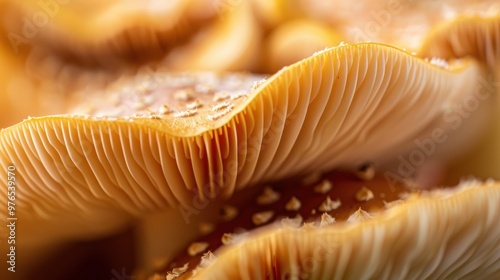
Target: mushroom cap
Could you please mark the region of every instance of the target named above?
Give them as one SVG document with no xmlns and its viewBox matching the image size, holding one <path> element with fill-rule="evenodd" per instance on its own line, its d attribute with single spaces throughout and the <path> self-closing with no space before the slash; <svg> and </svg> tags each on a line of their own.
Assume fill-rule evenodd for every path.
<svg viewBox="0 0 500 280">
<path fill-rule="evenodd" d="M 396 146 L 426 130 L 426 126 L 441 116 L 446 105 L 462 99 L 475 90 L 474 80 L 482 71 L 475 63 L 468 61 L 449 69 L 440 68 L 395 48 L 374 44 L 356 44 L 329 49 L 284 69 L 266 80 L 252 85 L 257 77 L 222 75 L 220 79 L 211 75 L 169 77 L 152 84 L 146 83 L 134 89 L 126 88 L 114 94 L 118 104 L 110 114 L 110 106 L 105 103 L 94 111 L 94 116 L 66 115 L 32 118 L 0 131 L 0 161 L 3 167 L 12 164 L 30 176 L 21 176 L 18 182 L 30 190 L 24 197 L 19 197 L 20 204 L 31 209 L 32 215 L 48 217 L 56 211 L 75 209 L 85 213 L 101 207 L 110 208 L 117 207 L 136 214 L 146 210 L 192 203 L 194 197 L 204 200 L 221 195 L 227 197 L 236 189 L 264 181 L 276 180 L 302 172 L 329 170 L 335 167 L 347 167 L 397 154 Z M 214 95 L 205 95 L 210 82 L 222 87 L 229 95 L 229 100 L 213 101 Z M 151 115 L 130 117 L 135 104 L 152 108 Z M 201 102 L 184 102 L 185 90 L 194 92 Z M 180 103 L 169 106 L 173 111 L 165 110 L 164 103 L 172 100 Z M 236 80 L 236 87 L 231 90 L 229 83 Z M 172 88 L 182 90 L 168 95 Z M 187 84 L 174 86 L 174 81 Z"/>
<path fill-rule="evenodd" d="M 38 1 L 31 0 L 22 2 L 14 1 L 4 1 L 4 7 L 1 11 L 5 19 L 3 24 L 8 31 L 33 41 L 37 47 L 48 50 L 51 55 L 59 55 L 70 61 L 77 60 L 81 63 L 97 63 L 101 67 L 108 67 L 113 57 L 134 60 L 155 57 L 163 54 L 165 50 L 184 42 L 206 24 L 214 20 L 216 15 L 215 5 L 210 1 L 201 0 L 158 2 L 145 3 L 126 1 L 84 1 L 80 0 L 68 1 Z M 203 6 L 206 12 L 203 16 L 194 12 Z"/>
<path fill-rule="evenodd" d="M 202 211 L 198 206 L 215 199 L 225 199 L 237 191 L 255 184 L 310 172 L 342 167 L 356 166 L 369 160 L 376 161 L 399 153 L 397 146 L 428 132 L 428 126 L 441 118 L 447 104 L 452 104 L 474 92 L 476 79 L 483 69 L 475 61 L 464 60 L 445 68 L 435 65 L 398 49 L 378 44 L 357 44 L 341 46 L 324 51 L 288 67 L 263 81 L 261 76 L 242 74 L 188 74 L 151 73 L 121 87 L 94 93 L 98 100 L 88 114 L 72 114 L 31 118 L 0 131 L 0 164 L 4 169 L 13 164 L 18 172 L 15 182 L 24 189 L 16 194 L 17 217 L 26 224 L 17 234 L 23 242 L 18 249 L 31 255 L 33 247 L 41 244 L 50 245 L 66 240 L 97 238 L 119 231 L 147 213 L 164 209 L 171 212 L 184 208 Z M 0 194 L 0 201 L 7 202 L 7 192 Z M 4 207 L 0 212 L 1 217 L 8 217 Z M 7 181 L 1 181 L 0 186 L 6 187 Z"/>
<path fill-rule="evenodd" d="M 368 216 L 364 219 L 353 222 L 317 227 L 290 228 L 273 225 L 250 234 L 237 243 L 229 245 L 217 252 L 211 263 L 205 268 L 197 268 L 195 276 L 190 279 L 273 279 L 285 276 L 294 278 L 317 279 L 449 279 L 492 279 L 500 275 L 499 259 L 500 239 L 500 228 L 494 219 L 500 210 L 500 184 L 492 182 L 482 183 L 473 181 L 463 183 L 455 189 L 438 190 L 412 195 L 381 213 Z"/>
<path fill-rule="evenodd" d="M 100 3 L 93 1 L 76 1 L 61 4 L 54 0 L 47 0 L 41 4 L 36 1 L 24 2 L 20 4 L 14 1 L 6 1 L 3 10 L 0 6 L 0 14 L 6 14 L 4 24 L 12 47 L 15 51 L 26 50 L 29 54 L 26 60 L 26 70 L 30 76 L 47 83 L 57 82 L 58 86 L 63 87 L 66 93 L 98 84 L 106 84 L 122 75 L 134 75 L 141 66 L 159 64 L 171 71 L 195 71 L 200 70 L 223 71 L 255 71 L 260 61 L 256 59 L 259 55 L 261 32 L 248 1 L 227 4 L 209 0 L 170 1 L 166 3 L 153 2 L 148 4 L 119 1 Z M 48 15 L 56 15 L 42 28 L 37 25 L 33 27 L 34 38 L 25 38 L 27 30 L 31 30 L 30 15 Z M 25 25 L 25 18 L 29 19 Z"/>
<path fill-rule="evenodd" d="M 489 16 L 470 15 L 466 16 L 461 16 L 449 22 L 444 23 L 432 29 L 430 33 L 425 40 L 418 54 L 423 57 L 438 57 L 446 59 L 453 59 L 465 57 L 473 57 L 486 64 L 491 71 L 499 71 L 500 67 L 500 15 Z"/>
<path fill-rule="evenodd" d="M 350 43 L 361 42 L 378 42 L 388 44 L 409 50 L 417 51 L 426 35 L 435 25 L 461 14 L 497 14 L 500 7 L 497 2 L 488 0 L 465 1 L 461 0 L 452 0 L 434 1 L 430 0 L 412 1 L 371 1 L 367 0 L 354 3 L 350 1 L 295 0 L 291 0 L 287 3 L 296 10 L 310 18 L 327 23 L 346 36 L 345 41 Z"/>
<path fill-rule="evenodd" d="M 177 77 L 183 91 L 172 94 L 163 94 L 176 86 L 169 77 L 149 85 L 151 89 L 124 89 L 114 94 L 118 104 L 111 113 L 108 103 L 94 110 L 94 116 L 66 115 L 31 118 L 0 132 L 2 167 L 12 163 L 31 176 L 22 176 L 19 181 L 32 191 L 30 195 L 19 199 L 40 216 L 46 215 L 66 203 L 68 211 L 76 203 L 88 211 L 90 205 L 109 205 L 110 199 L 133 214 L 167 205 L 174 206 L 179 202 L 190 204 L 195 194 L 202 200 L 221 194 L 228 197 L 235 189 L 264 181 L 275 180 L 301 172 L 328 170 L 340 166 L 355 166 L 367 161 L 395 154 L 394 147 L 424 130 L 428 124 L 441 116 L 445 106 L 463 98 L 474 91 L 476 85 L 473 81 L 482 72 L 475 63 L 469 61 L 449 69 L 439 68 L 400 50 L 378 44 L 357 44 L 329 49 L 284 69 L 267 80 L 251 85 L 258 78 L 226 75 L 219 78 L 209 75 Z M 241 82 L 230 92 L 228 101 L 212 101 L 213 95 L 202 100 L 206 87 L 192 88 L 197 84 L 210 86 L 209 82 L 223 85 L 235 80 Z M 130 117 L 136 104 L 149 106 L 153 113 L 148 116 Z M 200 104 L 183 102 L 185 90 L 198 92 Z M 178 107 L 170 106 L 175 112 L 161 112 L 172 99 L 179 101 Z M 80 195 L 90 204 L 81 204 L 74 200 Z M 57 197 L 48 194 L 55 191 Z"/>
<path fill-rule="evenodd" d="M 499 210 L 500 184 L 491 180 L 484 182 L 475 180 L 463 181 L 458 186 L 435 189 L 431 191 L 421 190 L 413 180 L 399 178 L 390 172 L 376 172 L 372 165 L 365 165 L 352 173 L 334 171 L 323 174 L 313 173 L 305 177 L 295 178 L 273 184 L 262 185 L 259 192 L 250 193 L 245 189 L 223 203 L 214 205 L 205 210 L 219 214 L 199 224 L 200 237 L 191 240 L 177 256 L 157 271 L 153 279 L 277 279 L 283 278 L 316 279 L 444 279 L 455 278 L 488 279 L 500 273 L 499 256 L 497 252 L 500 247 L 499 226 L 494 219 Z"/>
<path fill-rule="evenodd" d="M 409 186 L 415 184 L 408 180 L 397 180 L 389 181 L 383 173 L 376 174 L 373 165 L 366 165 L 353 173 L 335 171 L 324 174 L 318 173 L 312 173 L 305 177 L 293 178 L 275 183 L 262 185 L 256 188 L 251 188 L 240 191 L 228 200 L 214 202 L 204 209 L 204 213 L 212 213 L 198 222 L 199 237 L 191 240 L 190 246 L 184 245 L 177 257 L 171 259 L 168 266 L 164 263 L 157 270 L 162 276 L 173 276 L 176 268 L 185 266 L 190 271 L 195 270 L 200 263 L 203 255 L 209 251 L 217 255 L 222 246 L 236 243 L 240 240 L 245 240 L 248 232 L 249 239 L 253 237 L 256 230 L 270 224 L 278 223 L 285 227 L 321 227 L 331 224 L 354 220 L 381 211 L 391 203 L 398 203 L 400 198 L 412 190 Z M 192 217 L 186 208 L 183 217 L 189 221 Z M 185 277 L 189 277 L 190 273 L 186 273 Z"/>
</svg>

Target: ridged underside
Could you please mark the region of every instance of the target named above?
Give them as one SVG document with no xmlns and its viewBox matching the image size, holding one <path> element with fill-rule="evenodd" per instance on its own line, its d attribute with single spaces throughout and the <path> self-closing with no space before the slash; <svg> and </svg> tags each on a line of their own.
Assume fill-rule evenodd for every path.
<svg viewBox="0 0 500 280">
<path fill-rule="evenodd" d="M 19 193 L 18 203 L 38 214 L 49 217 L 52 211 L 60 211 L 78 208 L 87 212 L 98 206 L 109 207 L 116 205 L 132 213 L 173 206 L 179 202 L 192 206 L 197 199 L 232 194 L 235 189 L 268 180 L 275 180 L 301 172 L 328 170 L 340 166 L 349 166 L 397 154 L 393 147 L 419 136 L 428 124 L 441 117 L 445 109 L 474 92 L 478 76 L 481 72 L 475 63 L 466 63 L 453 71 L 441 69 L 397 49 L 375 44 L 360 44 L 330 49 L 282 70 L 252 91 L 246 100 L 224 117 L 216 121 L 205 120 L 200 127 L 188 117 L 165 119 L 129 118 L 98 118 L 71 116 L 56 116 L 30 119 L 0 132 L 0 160 L 3 166 L 13 163 L 22 172 L 17 181 L 29 191 Z M 186 135 L 175 135 L 183 130 Z"/>
<path fill-rule="evenodd" d="M 277 228 L 268 228 L 252 235 L 244 241 L 216 253 L 217 258 L 213 264 L 206 269 L 198 270 L 195 279 L 281 279 L 287 275 L 291 279 L 495 279 L 500 276 L 500 227 L 495 219 L 500 210 L 500 184 L 475 185 L 480 183 L 475 182 L 470 186 L 461 186 L 458 190 L 438 191 L 409 198 L 407 202 L 400 204 L 369 220 L 350 224 L 335 224 L 326 228 L 307 229 Z"/>
</svg>

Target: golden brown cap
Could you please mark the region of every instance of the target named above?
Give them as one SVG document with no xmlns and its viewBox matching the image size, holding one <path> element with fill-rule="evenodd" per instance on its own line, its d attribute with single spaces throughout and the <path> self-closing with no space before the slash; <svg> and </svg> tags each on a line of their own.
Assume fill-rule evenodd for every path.
<svg viewBox="0 0 500 280">
<path fill-rule="evenodd" d="M 351 222 L 364 216 L 369 216 L 382 210 L 391 202 L 398 201 L 404 194 L 412 190 L 402 180 L 390 185 L 382 173 L 375 176 L 373 167 L 359 171 L 357 176 L 344 172 L 328 172 L 327 174 L 313 173 L 301 178 L 290 179 L 283 182 L 262 185 L 255 190 L 243 190 L 227 201 L 218 201 L 203 211 L 213 213 L 204 218 L 203 222 L 198 223 L 199 233 L 199 238 L 191 241 L 168 266 L 163 263 L 163 275 L 172 277 L 176 274 L 175 268 L 186 267 L 183 277 L 189 278 L 191 271 L 196 270 L 203 258 L 209 252 L 218 254 L 222 248 L 253 237 L 255 230 L 264 226 L 277 223 L 284 227 L 298 228 L 302 226 L 313 228 L 317 228 L 347 221 Z M 188 213 L 186 208 L 183 214 Z M 192 218 L 186 215 L 187 219 Z"/>
</svg>

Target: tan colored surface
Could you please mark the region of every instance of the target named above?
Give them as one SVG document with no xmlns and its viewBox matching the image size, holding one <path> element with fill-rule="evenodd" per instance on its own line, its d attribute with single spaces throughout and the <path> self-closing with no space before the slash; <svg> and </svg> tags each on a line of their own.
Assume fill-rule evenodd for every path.
<svg viewBox="0 0 500 280">
<path fill-rule="evenodd" d="M 0 144 L 0 160 L 2 168 L 14 162 L 18 171 L 20 228 L 19 261 L 26 265 L 37 264 L 45 253 L 59 249 L 60 242 L 101 238 L 119 232 L 160 209 L 167 211 L 165 219 L 173 222 L 173 232 L 164 229 L 152 235 L 151 222 L 144 222 L 140 245 L 157 249 L 141 248 L 140 269 L 152 268 L 153 259 L 170 258 L 176 249 L 188 245 L 195 236 L 173 209 L 181 202 L 192 203 L 192 199 L 216 194 L 223 200 L 236 191 L 271 180 L 344 166 L 353 167 L 371 160 L 382 163 L 397 174 L 404 159 L 410 161 L 411 177 L 427 176 L 428 185 L 456 181 L 465 176 L 500 179 L 498 157 L 498 115 L 498 72 L 499 33 L 498 4 L 491 1 L 373 1 L 362 3 L 347 1 L 280 1 L 201 0 L 161 2 L 50 0 L 51 9 L 34 0 L 18 1 L 1 0 L 0 5 L 1 22 L 0 63 Z M 277 72 L 261 83 L 262 76 L 239 75 L 244 81 L 223 85 L 233 98 L 229 104 L 215 98 L 207 80 L 217 84 L 232 74 L 210 74 L 190 82 L 198 100 L 179 101 L 175 96 L 179 88 L 170 88 L 172 80 L 158 82 L 154 80 L 172 70 L 194 71 L 203 70 L 230 71 Z M 474 259 L 452 270 L 448 263 L 422 258 L 433 265 L 432 276 L 462 276 L 477 263 L 481 268 L 471 278 L 493 277 L 496 267 L 487 265 L 496 260 L 494 254 L 484 261 L 473 250 L 489 245 L 495 249 L 496 227 L 477 220 L 484 236 L 472 238 L 477 247 L 467 246 L 467 240 L 453 239 Z M 494 185 L 464 190 L 473 208 L 467 215 L 488 214 L 496 209 L 498 187 Z M 439 229 L 430 221 L 441 214 L 452 223 L 465 207 L 446 208 L 435 207 L 425 216 L 395 216 L 410 218 L 408 228 L 419 227 L 411 223 L 427 216 L 428 228 Z M 279 230 L 260 240 L 295 244 L 294 238 L 310 243 L 314 234 L 294 235 L 273 239 L 283 233 Z M 340 40 L 348 43 L 293 64 L 327 45 L 334 48 Z M 434 141 L 435 152 L 426 153 L 416 140 Z M 429 271 L 408 259 L 401 259 L 411 270 L 397 272 Z M 318 266 L 310 272 L 331 276 L 328 269 Z M 431 241 L 420 243 L 426 251 L 438 250 Z M 425 159 L 417 164 L 408 159 L 422 152 Z M 475 230 L 457 221 L 457 228 L 465 233 Z M 215 214 L 207 210 L 194 219 L 204 220 Z M 384 43 L 389 46 L 352 43 L 366 40 Z M 446 201 L 430 199 L 427 205 L 446 205 Z M 360 273 L 383 273 L 374 266 L 367 266 L 375 270 L 359 270 Z M 178 239 L 176 246 L 153 240 Z M 391 227 L 376 217 L 377 227 Z M 414 56 L 391 46 L 417 52 Z M 391 234 L 383 234 L 378 240 L 390 239 Z M 244 268 L 246 263 L 228 256 Z M 490 96 L 480 100 L 482 89 Z M 7 198 L 2 192 L 0 200 L 4 206 Z M 471 110 L 471 102 L 478 102 L 480 106 Z"/>
</svg>

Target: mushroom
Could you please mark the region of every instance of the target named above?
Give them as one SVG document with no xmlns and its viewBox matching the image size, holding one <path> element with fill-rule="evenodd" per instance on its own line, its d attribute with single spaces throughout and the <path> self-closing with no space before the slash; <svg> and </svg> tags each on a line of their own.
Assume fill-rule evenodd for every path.
<svg viewBox="0 0 500 280">
<path fill-rule="evenodd" d="M 20 178 L 20 183 L 42 190 L 62 189 L 61 196 L 71 196 L 70 189 L 107 200 L 113 190 L 128 203 L 122 206 L 134 212 L 167 204 L 172 206 L 179 202 L 191 204 L 193 195 L 197 195 L 203 200 L 220 193 L 228 197 L 236 189 L 262 181 L 282 179 L 298 172 L 322 171 L 341 166 L 346 167 L 355 166 L 373 158 L 381 158 L 398 153 L 394 147 L 426 130 L 428 125 L 443 114 L 442 104 L 453 103 L 473 93 L 477 85 L 473 81 L 483 72 L 474 61 L 465 61 L 448 69 L 437 67 L 400 50 L 378 44 L 355 44 L 330 49 L 290 66 L 264 81 L 261 77 L 205 74 L 192 76 L 188 74 L 147 77 L 138 83 L 116 92 L 102 108 L 95 104 L 89 115 L 64 115 L 33 118 L 1 131 L 2 164 L 14 163 L 32 174 L 31 178 Z M 28 200 L 39 214 L 51 212 L 51 207 L 35 200 L 48 194 L 40 192 Z M 411 130 L 399 129 L 418 119 Z M 386 136 L 389 132 L 395 134 L 389 140 Z M 405 114 L 411 106 L 413 114 Z"/>
<path fill-rule="evenodd" d="M 15 1 L 4 1 L 0 7 L 0 12 L 4 19 L 1 25 L 5 31 L 6 40 L 1 41 L 7 49 L 7 55 L 17 54 L 16 60 L 23 69 L 13 77 L 20 76 L 27 84 L 32 85 L 33 97 L 39 99 L 53 94 L 59 103 L 58 111 L 36 105 L 28 110 L 26 105 L 15 115 L 21 117 L 67 112 L 67 103 L 75 102 L 73 92 L 95 91 L 124 76 L 129 78 L 140 72 L 151 72 L 158 67 L 179 71 L 209 70 L 216 71 L 256 70 L 260 61 L 255 59 L 259 54 L 261 32 L 247 2 L 227 4 L 211 0 L 171 1 L 167 3 L 133 3 L 125 1 L 112 1 L 108 3 L 101 3 L 97 1 L 75 1 L 45 0 L 19 3 Z M 10 122 L 4 125 L 14 124 Z"/>
<path fill-rule="evenodd" d="M 119 63 L 123 59 L 137 62 L 142 60 L 161 57 L 167 50 L 184 42 L 204 26 L 214 20 L 217 13 L 215 5 L 210 1 L 201 0 L 183 1 L 172 1 L 168 3 L 152 2 L 147 4 L 127 1 L 110 1 L 103 3 L 99 1 L 62 0 L 34 1 L 19 2 L 15 1 L 4 1 L 2 12 L 4 19 L 3 25 L 8 30 L 8 39 L 16 52 L 29 45 L 39 48 L 42 52 L 57 56 L 64 60 L 104 68 L 112 67 L 111 63 Z M 204 15 L 199 13 L 200 8 L 204 10 Z"/>
<path fill-rule="evenodd" d="M 500 64 L 500 15 L 488 16 L 476 16 L 462 16 L 457 18 L 452 21 L 444 23 L 433 29 L 424 42 L 419 53 L 420 56 L 427 57 L 439 57 L 445 59 L 453 59 L 471 56 L 485 63 L 491 71 L 498 71 Z M 461 38 L 467 38 L 466 40 Z"/>
<path fill-rule="evenodd" d="M 294 180 L 277 184 L 273 189 L 282 196 L 271 205 L 259 205 L 255 199 L 246 199 L 244 203 L 225 202 L 238 205 L 240 212 L 236 219 L 224 222 L 220 219 L 213 232 L 201 237 L 191 244 L 206 244 L 203 249 L 192 255 L 182 252 L 165 268 L 150 279 L 280 279 L 284 277 L 294 279 L 354 279 L 369 278 L 386 279 L 419 278 L 458 278 L 471 277 L 483 279 L 490 279 L 499 273 L 497 252 L 500 245 L 500 229 L 493 219 L 500 209 L 500 185 L 492 181 L 484 183 L 473 181 L 464 182 L 454 188 L 425 191 L 414 189 L 406 182 L 401 181 L 390 185 L 381 172 L 368 181 L 359 179 L 349 173 L 329 172 L 313 184 L 301 184 Z M 330 182 L 333 187 L 324 194 L 313 190 L 325 181 Z M 295 209 L 286 209 L 290 201 L 300 201 L 301 206 Z M 468 205 L 466 213 L 461 213 L 461 205 Z M 241 200 L 240 195 L 249 197 L 240 192 L 232 199 Z M 261 223 L 256 223 L 256 217 L 266 217 Z M 332 204 L 328 209 L 322 209 L 326 204 Z M 206 260 L 208 255 L 211 259 L 210 264 Z M 369 191 L 369 200 L 365 195 Z"/>
<path fill-rule="evenodd" d="M 290 217 L 285 225 L 275 224 L 249 233 L 239 234 L 237 238 L 232 234 L 229 242 L 226 234 L 221 233 L 249 224 L 248 214 L 243 214 L 239 220 L 215 228 L 215 232 L 203 238 L 211 241 L 211 261 L 208 265 L 203 261 L 206 255 L 196 258 L 185 258 L 182 254 L 161 273 L 156 275 L 154 279 L 251 279 L 330 279 L 334 278 L 349 279 L 373 278 L 382 279 L 421 278 L 494 279 L 500 276 L 499 258 L 497 253 L 500 244 L 499 233 L 500 229 L 493 220 L 499 210 L 500 192 L 499 182 L 470 180 L 462 182 L 454 188 L 423 191 L 406 195 L 400 200 L 387 204 L 384 210 L 367 211 L 357 210 L 345 223 L 333 224 L 332 213 L 312 223 L 302 222 L 317 213 L 302 211 L 294 227 L 290 227 Z M 448 58 L 457 58 L 467 55 L 475 57 L 490 68 L 490 73 L 498 71 L 498 42 L 497 38 L 498 20 L 493 18 L 479 20 L 476 16 L 471 22 L 461 19 L 432 34 L 422 53 L 430 49 L 434 54 L 444 52 Z M 359 187 L 355 195 L 348 182 L 328 183 L 322 182 L 314 187 L 310 186 L 297 195 L 296 181 L 291 181 L 278 191 L 282 196 L 302 197 L 305 202 L 313 201 L 313 189 L 317 193 L 330 192 L 332 185 L 338 188 L 330 193 L 338 196 L 350 190 L 351 202 L 381 200 L 371 188 Z M 372 183 L 392 194 L 399 193 L 393 186 L 382 186 L 392 181 L 379 180 L 376 176 Z M 346 214 L 336 210 L 338 206 L 328 197 L 320 206 L 333 205 L 327 209 L 338 215 Z M 283 210 L 279 200 L 273 209 L 255 209 L 255 204 L 246 212 Z M 489 87 L 489 94 L 494 94 L 493 85 L 497 85 L 494 81 L 483 82 L 483 87 Z M 363 179 L 367 177 L 366 166 L 355 172 Z M 496 143 L 486 146 L 489 155 L 498 148 Z M 437 34 L 446 34 L 442 40 L 432 40 Z M 182 271 L 174 268 L 184 263 Z M 458 40 L 455 36 L 472 40 Z"/>
<path fill-rule="evenodd" d="M 293 11 L 305 18 L 311 18 L 329 25 L 346 37 L 345 42 L 351 43 L 360 42 L 380 42 L 414 51 L 419 49 L 426 35 L 436 25 L 461 15 L 467 14 L 492 15 L 497 14 L 500 7 L 496 2 L 488 0 L 466 1 L 454 0 L 434 1 L 430 0 L 414 1 L 364 1 L 357 3 L 345 1 L 301 0 L 279 1 L 267 1 L 281 8 L 281 14 L 277 12 L 272 13 L 278 20 L 287 12 Z"/>
<path fill-rule="evenodd" d="M 291 66 L 264 80 L 262 76 L 205 73 L 201 74 L 149 73 L 122 87 L 94 93 L 95 103 L 81 107 L 78 115 L 64 115 L 33 118 L 0 131 L 0 161 L 3 168 L 13 163 L 19 172 L 18 181 L 23 188 L 17 199 L 19 215 L 26 227 L 20 233 L 22 254 L 41 244 L 48 246 L 76 238 L 89 239 L 118 231 L 140 216 L 161 209 L 168 209 L 173 226 L 183 225 L 178 220 L 204 202 L 218 207 L 237 191 L 253 198 L 263 207 L 279 202 L 292 211 L 305 209 L 307 205 L 297 194 L 284 202 L 284 194 L 294 192 L 293 184 L 278 189 L 266 183 L 297 175 L 339 168 L 351 169 L 367 161 L 388 162 L 408 151 L 410 156 L 417 145 L 410 140 L 420 137 L 450 136 L 456 128 L 441 117 L 454 104 L 473 96 L 483 76 L 493 69 L 481 67 L 484 62 L 469 58 L 457 61 L 423 60 L 399 49 L 377 44 L 357 44 L 328 49 Z M 497 236 L 489 214 L 497 212 L 498 185 L 484 182 L 485 186 L 425 193 L 421 196 L 413 195 L 381 214 L 359 211 L 350 219 L 357 234 L 364 234 L 366 227 L 385 228 L 404 224 L 401 217 L 411 218 L 404 222 L 418 221 L 419 209 L 433 209 L 426 213 L 442 213 L 445 221 L 455 222 L 460 212 L 449 205 L 471 199 L 470 205 L 492 205 L 488 208 L 474 207 L 467 218 L 479 216 L 476 228 L 457 222 L 457 230 L 472 231 L 481 228 L 485 238 L 472 239 L 480 247 L 497 248 L 493 237 Z M 230 247 L 221 253 L 207 253 L 201 265 L 209 271 L 215 267 L 219 273 L 234 273 L 227 269 L 218 269 L 217 255 L 246 266 L 232 254 L 241 247 L 249 257 L 256 252 L 266 252 L 266 247 L 252 247 L 254 241 L 264 244 L 291 244 L 298 253 L 308 255 L 317 236 L 337 236 L 344 228 L 333 226 L 324 231 L 313 229 L 315 225 L 308 223 L 303 230 L 267 228 L 253 235 L 239 247 Z M 337 187 L 325 180 L 312 188 L 318 195 L 327 193 L 315 211 L 334 211 L 343 204 L 330 192 Z M 250 67 L 248 58 L 253 51 L 238 50 L 238 54 L 223 62 L 223 68 L 237 69 Z M 51 27 L 40 31 L 39 42 L 42 52 L 65 49 L 69 42 L 50 44 L 46 38 L 55 30 Z M 472 146 L 473 133 L 461 126 L 455 137 L 448 137 L 447 147 L 454 141 L 463 147 Z M 252 224 L 266 225 L 276 216 L 274 210 L 263 209 L 252 214 Z M 370 187 L 360 187 L 354 196 L 358 203 L 371 203 L 378 194 Z M 246 8 L 236 9 L 243 18 L 229 17 L 228 22 L 242 22 L 255 34 L 259 34 Z M 272 270 L 278 273 L 306 268 L 300 261 L 282 262 Z M 225 219 L 231 223 L 241 210 L 227 205 L 221 208 Z M 226 31 L 221 23 L 212 32 L 238 40 L 242 34 Z M 2 4 L 20 12 L 33 11 L 33 4 Z M 493 256 L 484 260 L 475 255 L 471 255 L 481 268 L 496 260 Z M 221 243 L 229 245 L 238 241 L 238 236 L 228 234 L 221 237 Z M 91 48 L 70 54 L 83 59 L 94 54 Z M 190 252 L 195 255 L 207 245 L 202 241 L 192 245 Z M 318 264 L 313 264 L 312 275 L 331 272 Z M 203 232 L 218 231 L 218 227 L 203 222 Z M 473 264 L 456 269 L 456 276 L 471 269 Z M 482 277 L 494 272 L 496 266 L 492 265 L 482 271 Z M 179 266 L 172 274 L 185 274 L 189 267 Z M 206 65 L 202 56 L 192 60 L 193 65 Z M 371 176 L 363 170 L 357 174 L 369 182 Z M 107 33 L 97 35 L 98 42 L 107 42 Z M 328 216 L 324 216 L 323 227 L 334 222 Z M 150 46 L 146 46 L 140 54 L 148 58 Z M 108 13 L 113 20 L 122 11 Z M 402 259 L 408 267 L 414 264 L 409 259 Z M 217 212 L 207 211 L 206 215 L 213 218 Z M 439 248 L 426 242 L 424 248 Z M 0 200 L 6 203 L 7 197 L 2 193 Z M 460 244 L 469 240 L 452 239 Z M 385 222 L 395 216 L 396 223 Z M 30 229 L 38 234 L 27 236 Z M 294 246 L 299 239 L 304 246 Z M 350 241 L 360 245 L 354 236 Z M 7 214 L 3 208 L 1 214 L 5 218 Z M 269 267 L 264 263 L 261 272 Z M 405 235 L 409 241 L 415 236 Z M 370 268 L 361 272 L 370 274 Z"/>
<path fill-rule="evenodd" d="M 245 189 L 262 182 L 279 180 L 290 176 L 339 168 L 351 168 L 369 160 L 390 158 L 407 149 L 406 141 L 415 137 L 429 135 L 429 126 L 439 120 L 445 109 L 442 104 L 453 104 L 474 93 L 477 78 L 484 73 L 479 64 L 471 60 L 462 60 L 445 66 L 432 64 L 401 50 L 384 45 L 365 43 L 331 48 L 285 68 L 269 78 L 242 74 L 187 74 L 163 73 L 141 77 L 121 88 L 96 95 L 98 99 L 93 107 L 79 108 L 87 113 L 31 118 L 0 132 L 0 161 L 2 166 L 14 165 L 19 172 L 16 183 L 24 188 L 16 197 L 18 218 L 26 222 L 25 228 L 17 234 L 24 239 L 24 250 L 41 243 L 50 245 L 65 240 L 102 236 L 119 230 L 144 213 L 170 208 L 189 214 L 203 203 L 217 198 L 225 199 L 238 190 Z M 265 224 L 274 216 L 269 211 L 255 217 L 254 223 Z M 332 209 L 336 207 L 332 196 L 321 209 Z M 445 132 L 453 128 L 439 122 Z M 7 217 L 6 209 L 0 209 L 2 217 Z M 30 229 L 38 231 L 36 236 L 30 235 Z M 7 199 L 5 192 L 1 197 L 4 203 Z"/>
<path fill-rule="evenodd" d="M 0 127 L 4 128 L 20 122 L 29 115 L 43 115 L 54 114 L 68 109 L 67 102 L 61 97 L 68 96 L 67 92 L 61 93 L 59 85 L 47 81 L 43 82 L 32 79 L 26 71 L 26 53 L 22 52 L 15 54 L 11 46 L 6 42 L 0 40 L 0 77 Z"/>
<path fill-rule="evenodd" d="M 30 75 L 42 80 L 57 81 L 64 86 L 81 89 L 91 84 L 106 83 L 123 75 L 133 75 L 139 66 L 160 64 L 170 70 L 181 71 L 209 70 L 216 71 L 256 70 L 260 60 L 254 60 L 258 55 L 261 33 L 248 2 L 226 4 L 211 0 L 172 1 L 168 3 L 132 3 L 125 1 L 114 1 L 104 4 L 97 1 L 64 1 L 48 0 L 43 2 L 33 1 L 19 3 L 15 1 L 7 1 L 3 10 L 6 19 L 4 24 L 8 34 L 10 44 L 16 53 L 28 49 L 29 53 L 26 62 L 26 68 Z M 37 19 L 50 17 L 50 19 L 39 27 Z M 35 34 L 26 34 L 27 30 Z M 29 17 L 33 13 L 33 20 Z"/>
</svg>

